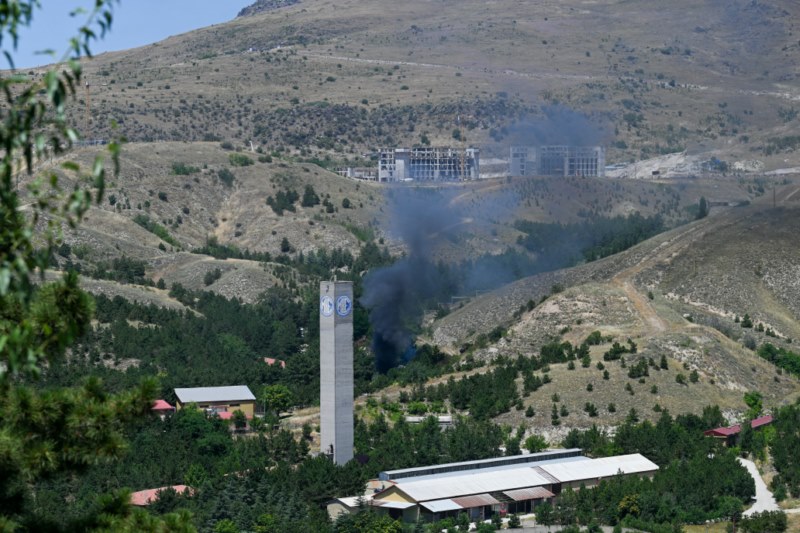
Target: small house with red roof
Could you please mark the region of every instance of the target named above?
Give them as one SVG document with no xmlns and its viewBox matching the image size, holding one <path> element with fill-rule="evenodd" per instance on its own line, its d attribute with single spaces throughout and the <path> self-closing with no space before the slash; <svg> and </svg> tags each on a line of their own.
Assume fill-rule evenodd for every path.
<svg viewBox="0 0 800 533">
<path fill-rule="evenodd" d="M 175 412 L 176 408 L 164 400 L 162 399 L 156 400 L 151 408 L 151 411 L 158 415 L 162 420 L 168 415 L 170 415 Z"/>
<path fill-rule="evenodd" d="M 263 359 L 266 364 L 270 366 L 278 365 L 283 369 L 285 369 L 286 365 L 286 361 L 273 358 L 266 357 Z"/>
<path fill-rule="evenodd" d="M 721 427 L 705 431 L 703 435 L 726 440 L 725 441 L 725 446 L 734 446 L 741 431 L 741 427 L 740 423 L 735 425 L 726 427 Z M 751 428 L 755 430 L 759 429 L 773 422 L 773 415 L 765 415 L 751 420 Z"/>
<path fill-rule="evenodd" d="M 161 492 L 168 489 L 172 489 L 180 495 L 191 495 L 194 493 L 194 489 L 186 485 L 176 485 L 172 486 L 167 486 L 153 489 L 149 489 L 135 492 L 131 494 L 130 504 L 137 506 L 147 506 L 154 502 L 158 499 L 160 491 Z"/>
</svg>

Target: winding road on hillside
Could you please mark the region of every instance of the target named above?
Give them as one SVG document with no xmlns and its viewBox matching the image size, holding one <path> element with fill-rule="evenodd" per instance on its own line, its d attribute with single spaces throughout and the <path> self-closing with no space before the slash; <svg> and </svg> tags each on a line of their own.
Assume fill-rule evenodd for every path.
<svg viewBox="0 0 800 533">
<path fill-rule="evenodd" d="M 715 214 L 676 229 L 667 239 L 641 258 L 637 263 L 617 273 L 611 280 L 614 285 L 622 289 L 640 317 L 646 329 L 646 334 L 655 335 L 670 330 L 670 324 L 660 316 L 648 298 L 635 284 L 635 277 L 644 270 L 663 262 L 668 262 L 688 247 L 695 245 L 707 234 L 721 229 L 738 221 L 743 216 L 742 211 L 728 209 L 723 212 Z M 778 191 L 780 199 L 774 201 L 781 206 L 796 205 L 800 200 L 800 185 L 793 184 Z M 772 195 L 765 195 L 752 203 L 767 206 L 774 202 Z"/>
</svg>

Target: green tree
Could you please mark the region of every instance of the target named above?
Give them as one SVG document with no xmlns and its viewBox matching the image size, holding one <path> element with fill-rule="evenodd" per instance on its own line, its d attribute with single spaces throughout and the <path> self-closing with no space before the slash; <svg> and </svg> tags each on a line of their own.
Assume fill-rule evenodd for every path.
<svg viewBox="0 0 800 533">
<path fill-rule="evenodd" d="M 746 416 L 749 418 L 757 418 L 761 414 L 763 407 L 763 398 L 760 392 L 754 391 L 750 391 L 745 393 L 743 398 L 745 403 L 749 408 Z"/>
<path fill-rule="evenodd" d="M 547 442 L 542 436 L 538 435 L 530 435 L 525 441 L 525 447 L 529 452 L 534 453 L 542 451 L 547 448 Z"/>
<path fill-rule="evenodd" d="M 264 403 L 266 411 L 278 416 L 281 412 L 286 410 L 292 405 L 294 396 L 289 388 L 286 385 L 278 384 L 264 387 L 261 399 Z"/>
<path fill-rule="evenodd" d="M 320 203 L 320 199 L 314 189 L 312 185 L 306 185 L 302 198 L 301 203 L 301 207 L 312 207 Z"/>
<path fill-rule="evenodd" d="M 59 475 L 80 476 L 88 467 L 118 459 L 125 449 L 124 427 L 149 411 L 155 392 L 155 382 L 147 381 L 128 393 L 108 394 L 98 379 L 90 378 L 80 387 L 42 391 L 32 386 L 45 365 L 56 362 L 76 339 L 88 331 L 94 308 L 91 298 L 79 289 L 77 276 L 72 272 L 56 282 L 36 286 L 33 279 L 47 268 L 47 261 L 60 237 L 62 223 L 75 228 L 93 202 L 101 202 L 105 184 L 105 156 L 97 155 L 88 173 L 75 162 L 62 163 L 60 168 L 84 185 L 66 192 L 59 187 L 59 176 L 54 170 L 33 179 L 28 188 L 29 217 L 21 212 L 20 187 L 15 183 L 18 172 L 33 176 L 38 162 L 71 149 L 80 134 L 68 123 L 67 108 L 81 82 L 81 55 L 89 55 L 91 42 L 104 35 L 111 25 L 114 0 L 96 0 L 85 24 L 79 28 L 58 68 L 31 79 L 15 71 L 0 75 L 4 103 L 0 133 L 0 309 L 0 531 L 21 529 L 57 529 L 55 524 L 42 523 L 35 493 L 38 481 Z M 188 529 L 186 513 L 158 518 L 131 507 L 126 490 L 98 497 L 93 507 L 84 510 L 77 522 L 68 518 L 56 526 L 63 530 L 104 530 L 127 531 Z M 10 61 L 22 28 L 31 25 L 39 0 L 0 0 L 0 47 Z M 108 146 L 115 173 L 118 168 L 119 144 L 112 141 Z"/>
<path fill-rule="evenodd" d="M 704 196 L 701 196 L 700 200 L 699 200 L 697 216 L 696 217 L 698 220 L 706 217 L 709 213 L 709 206 L 707 201 Z"/>
<path fill-rule="evenodd" d="M 552 506 L 549 502 L 545 502 L 537 507 L 535 511 L 536 518 L 537 522 L 545 526 L 549 529 L 551 525 L 555 524 L 555 514 L 554 510 Z"/>
<path fill-rule="evenodd" d="M 247 424 L 247 420 L 246 416 L 243 411 L 237 409 L 233 413 L 232 419 L 234 424 L 234 427 L 238 430 L 242 430 L 246 428 Z"/>
</svg>

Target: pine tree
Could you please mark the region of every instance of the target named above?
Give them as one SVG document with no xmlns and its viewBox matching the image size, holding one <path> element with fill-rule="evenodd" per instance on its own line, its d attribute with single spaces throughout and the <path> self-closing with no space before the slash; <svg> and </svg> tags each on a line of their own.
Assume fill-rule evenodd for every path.
<svg viewBox="0 0 800 533">
<path fill-rule="evenodd" d="M 113 0 L 96 0 L 86 25 L 80 28 L 58 68 L 26 81 L 15 72 L 0 75 L 4 103 L 0 139 L 2 163 L 0 167 L 0 305 L 0 511 L 0 531 L 20 529 L 57 529 L 47 524 L 36 525 L 41 519 L 34 492 L 38 480 L 61 475 L 80 476 L 90 466 L 118 459 L 125 450 L 124 429 L 131 422 L 149 411 L 157 388 L 153 380 L 143 382 L 136 390 L 108 395 L 98 378 L 90 378 L 80 387 L 42 391 L 33 385 L 45 366 L 61 358 L 74 341 L 89 330 L 94 309 L 93 300 L 80 290 L 77 275 L 71 272 L 58 281 L 37 286 L 31 281 L 48 267 L 48 260 L 59 241 L 62 224 L 76 227 L 93 202 L 101 203 L 105 184 L 104 156 L 98 155 L 88 173 L 72 161 L 60 166 L 74 175 L 74 182 L 86 184 L 66 192 L 59 188 L 59 175 L 51 170 L 30 185 L 34 198 L 28 217 L 21 214 L 16 172 L 24 161 L 28 174 L 32 174 L 38 161 L 63 154 L 80 135 L 68 124 L 67 107 L 81 81 L 81 67 L 77 58 L 88 51 L 92 40 L 104 35 L 111 25 Z M 187 513 L 159 518 L 129 506 L 129 493 L 122 490 L 98 498 L 94 507 L 82 511 L 77 523 L 66 518 L 56 526 L 61 530 L 165 531 L 190 528 Z M 31 25 L 38 0 L 0 0 L 0 43 L 7 58 L 12 58 L 5 45 L 11 41 L 15 49 L 19 29 Z M 116 171 L 120 146 L 114 141 L 107 146 Z M 38 183 L 47 183 L 53 192 L 42 190 Z"/>
</svg>

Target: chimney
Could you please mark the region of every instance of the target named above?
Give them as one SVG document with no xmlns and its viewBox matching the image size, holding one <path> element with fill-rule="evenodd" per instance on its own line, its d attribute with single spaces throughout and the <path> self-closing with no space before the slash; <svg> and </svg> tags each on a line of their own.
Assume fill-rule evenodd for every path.
<svg viewBox="0 0 800 533">
<path fill-rule="evenodd" d="M 331 281 L 322 281 L 320 285 L 320 387 L 321 423 L 321 452 L 330 456 L 336 464 L 343 465 L 353 458 L 354 423 L 353 401 L 354 389 L 353 366 L 353 282 Z"/>
</svg>

